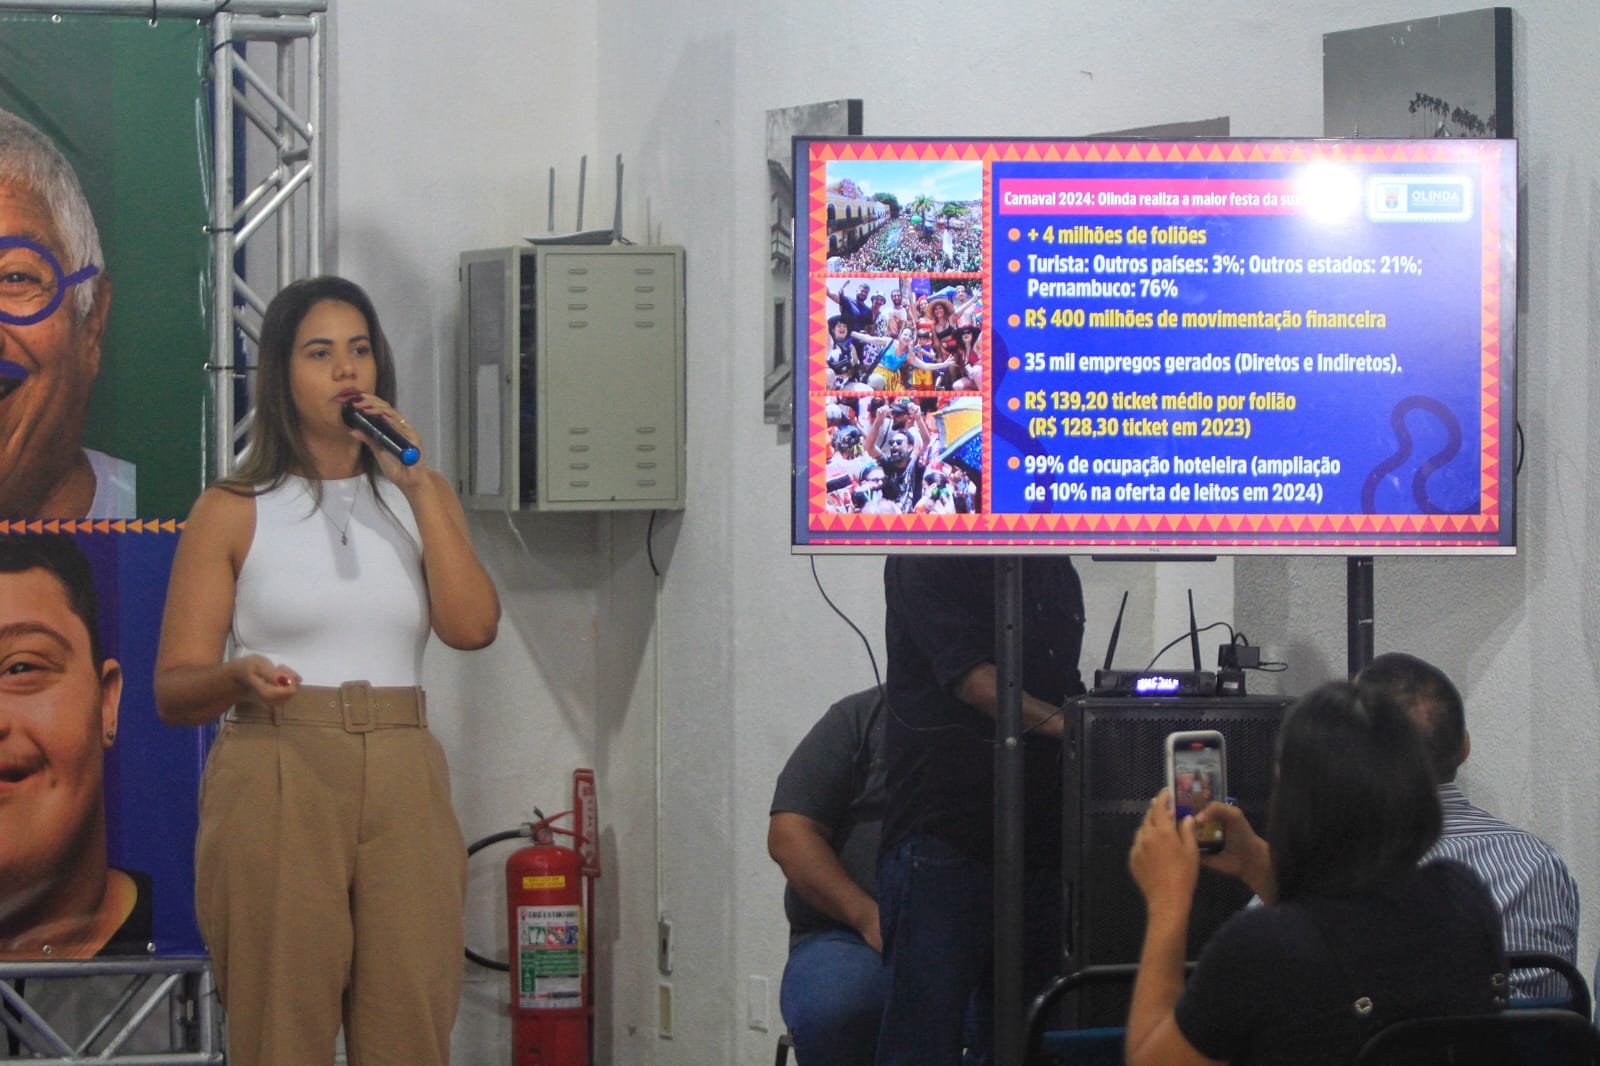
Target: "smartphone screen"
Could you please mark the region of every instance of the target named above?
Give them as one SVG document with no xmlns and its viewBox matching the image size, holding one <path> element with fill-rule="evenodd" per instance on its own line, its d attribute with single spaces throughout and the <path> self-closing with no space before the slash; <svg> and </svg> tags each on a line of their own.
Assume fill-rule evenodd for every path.
<svg viewBox="0 0 1600 1066">
<path fill-rule="evenodd" d="M 1176 732 L 1167 738 L 1168 783 L 1176 820 L 1198 813 L 1214 800 L 1223 801 L 1227 795 L 1223 735 L 1215 731 Z M 1224 843 L 1223 828 L 1220 822 L 1198 827 L 1198 842 L 1201 851 L 1209 853 L 1222 850 Z"/>
</svg>

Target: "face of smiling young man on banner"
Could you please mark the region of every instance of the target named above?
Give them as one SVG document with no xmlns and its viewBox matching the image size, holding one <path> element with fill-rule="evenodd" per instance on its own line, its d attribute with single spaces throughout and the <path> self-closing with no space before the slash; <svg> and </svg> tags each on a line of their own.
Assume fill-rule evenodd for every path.
<svg viewBox="0 0 1600 1066">
<path fill-rule="evenodd" d="M 98 952 L 128 918 L 137 895 L 132 878 L 107 864 L 103 759 L 116 736 L 123 679 L 119 662 L 102 656 L 95 633 L 95 594 L 87 561 L 68 537 L 0 536 L 0 958 L 34 958 L 48 952 L 50 958 L 88 957 Z"/>
</svg>

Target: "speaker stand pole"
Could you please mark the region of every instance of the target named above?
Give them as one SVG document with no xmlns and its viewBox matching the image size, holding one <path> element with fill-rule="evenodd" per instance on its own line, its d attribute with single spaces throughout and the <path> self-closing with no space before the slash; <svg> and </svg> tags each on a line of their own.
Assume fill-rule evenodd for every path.
<svg viewBox="0 0 1600 1066">
<path fill-rule="evenodd" d="M 1349 676 L 1353 678 L 1374 658 L 1374 578 L 1372 557 L 1347 557 L 1347 652 Z"/>
<path fill-rule="evenodd" d="M 1023 1066 L 1026 1004 L 1023 997 L 1024 917 L 1023 865 L 1024 757 L 1022 737 L 1022 562 L 1018 556 L 1002 556 L 995 560 L 995 586 L 998 717 L 996 724 L 994 819 L 994 1014 L 996 1061 L 999 1066 Z"/>
</svg>

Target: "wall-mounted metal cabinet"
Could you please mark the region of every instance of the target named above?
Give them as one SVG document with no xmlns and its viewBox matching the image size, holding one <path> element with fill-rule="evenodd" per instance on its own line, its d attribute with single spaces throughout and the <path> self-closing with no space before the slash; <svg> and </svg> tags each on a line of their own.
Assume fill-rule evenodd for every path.
<svg viewBox="0 0 1600 1066">
<path fill-rule="evenodd" d="M 680 509 L 684 507 L 685 405 L 684 249 L 673 246 L 527 245 L 462 253 L 460 260 L 460 493 L 469 508 L 515 511 Z"/>
</svg>

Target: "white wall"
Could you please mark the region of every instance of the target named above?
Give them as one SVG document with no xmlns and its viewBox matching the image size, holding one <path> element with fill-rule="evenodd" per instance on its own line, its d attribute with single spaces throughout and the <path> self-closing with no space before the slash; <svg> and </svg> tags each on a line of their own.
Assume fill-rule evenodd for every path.
<svg viewBox="0 0 1600 1066">
<path fill-rule="evenodd" d="M 369 285 L 403 361 L 401 404 L 446 471 L 453 462 L 456 252 L 505 244 L 544 227 L 546 168 L 560 169 L 560 219 L 570 219 L 577 155 L 587 152 L 600 175 L 620 150 L 627 166 L 624 233 L 687 246 L 690 434 L 687 511 L 657 518 L 652 545 L 660 580 L 646 561 L 646 515 L 475 517 L 473 528 L 507 603 L 500 642 L 475 656 L 429 652 L 429 695 L 455 770 L 457 802 L 469 840 L 566 805 L 572 767 L 598 769 L 605 868 L 598 921 L 601 1060 L 615 1064 L 765 1064 L 776 1034 L 745 1027 L 747 977 L 770 977 L 773 1026 L 785 941 L 778 874 L 763 848 L 772 779 L 791 746 L 831 699 L 873 680 L 862 643 L 821 601 L 807 560 L 787 554 L 787 444 L 760 417 L 767 198 L 763 144 L 766 109 L 848 96 L 863 98 L 867 133 L 1065 135 L 1227 115 L 1237 136 L 1320 134 L 1322 33 L 1480 5 L 1448 2 L 1402 13 L 1388 0 L 1109 4 L 1016 0 L 996 10 L 934 0 L 861 4 L 603 1 L 595 5 L 333 0 L 333 267 Z M 1582 813 L 1596 808 L 1594 715 L 1569 693 L 1596 692 L 1600 617 L 1586 525 L 1598 497 L 1587 489 L 1589 349 L 1596 325 L 1598 154 L 1583 120 L 1598 86 L 1587 50 L 1600 36 L 1600 14 L 1590 0 L 1529 0 L 1517 7 L 1517 117 L 1528 189 L 1522 387 L 1529 460 L 1521 483 L 1523 552 L 1513 560 L 1377 562 L 1378 648 L 1409 647 L 1451 670 L 1467 691 L 1476 746 L 1464 783 L 1472 794 L 1549 837 L 1567 856 L 1588 896 L 1600 901 L 1600 869 Z M 1345 669 L 1343 561 L 1254 559 L 1202 566 L 1080 563 L 1091 602 L 1086 669 L 1097 663 L 1119 592 L 1133 589 L 1119 663 L 1132 663 L 1179 632 L 1183 589 L 1194 585 L 1202 622 L 1225 617 L 1294 667 L 1278 681 L 1290 692 Z M 454 1047 L 465 1064 L 505 1060 L 504 976 L 470 972 Z M 871 558 L 818 559 L 817 576 L 881 654 L 880 563 Z M 475 859 L 469 937 L 480 950 L 499 949 L 502 901 L 498 854 Z M 657 911 L 674 922 L 677 970 L 664 979 L 654 969 Z M 671 984 L 676 1013 L 670 1041 L 655 1032 L 657 982 Z M 591 183 L 587 212 L 604 219 L 611 208 L 609 179 Z"/>
</svg>

